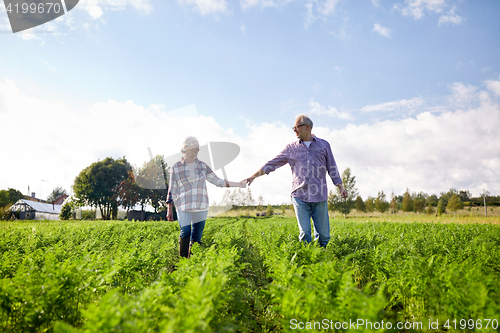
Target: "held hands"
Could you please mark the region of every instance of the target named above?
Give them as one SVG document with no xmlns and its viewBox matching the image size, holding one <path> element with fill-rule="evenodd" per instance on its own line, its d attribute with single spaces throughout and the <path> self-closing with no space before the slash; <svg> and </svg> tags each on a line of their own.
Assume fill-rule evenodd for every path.
<svg viewBox="0 0 500 333">
<path fill-rule="evenodd" d="M 225 180 L 224 187 L 236 187 L 245 188 L 246 186 L 246 179 L 239 182 L 234 182 Z"/>
<path fill-rule="evenodd" d="M 250 186 L 253 181 L 258 177 L 263 175 L 266 173 L 262 170 L 264 169 L 259 169 L 258 171 L 251 176 L 246 179 L 247 185 Z"/>
<path fill-rule="evenodd" d="M 249 187 L 253 181 L 254 181 L 255 177 L 252 176 L 244 180 Z"/>
</svg>

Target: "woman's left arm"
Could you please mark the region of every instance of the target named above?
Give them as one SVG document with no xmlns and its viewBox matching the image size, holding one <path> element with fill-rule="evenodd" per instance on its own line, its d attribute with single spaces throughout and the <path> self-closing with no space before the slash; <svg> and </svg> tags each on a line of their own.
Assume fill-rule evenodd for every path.
<svg viewBox="0 0 500 333">
<path fill-rule="evenodd" d="M 245 188 L 246 186 L 246 180 L 244 180 L 240 182 L 235 182 L 222 179 L 218 177 L 217 176 L 207 165 L 206 167 L 206 177 L 209 182 L 216 186 L 221 187 L 238 187 Z"/>
</svg>

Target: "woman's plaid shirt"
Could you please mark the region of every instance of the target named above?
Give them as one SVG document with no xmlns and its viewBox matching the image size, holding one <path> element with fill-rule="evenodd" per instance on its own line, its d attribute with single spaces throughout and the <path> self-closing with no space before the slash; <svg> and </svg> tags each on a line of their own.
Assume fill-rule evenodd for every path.
<svg viewBox="0 0 500 333">
<path fill-rule="evenodd" d="M 224 183 L 224 179 L 220 179 L 210 168 L 207 164 L 195 158 L 196 167 L 195 168 L 196 175 L 194 179 L 189 180 L 189 168 L 183 159 L 175 164 L 172 168 L 170 174 L 170 179 L 167 203 L 174 203 L 177 209 L 184 211 L 208 210 L 209 206 L 206 184 L 206 180 L 219 187 L 223 187 Z"/>
</svg>

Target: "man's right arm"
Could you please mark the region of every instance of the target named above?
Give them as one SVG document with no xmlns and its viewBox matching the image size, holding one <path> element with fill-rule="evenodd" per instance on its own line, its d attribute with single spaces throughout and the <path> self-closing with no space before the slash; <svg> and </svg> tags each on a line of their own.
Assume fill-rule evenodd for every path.
<svg viewBox="0 0 500 333">
<path fill-rule="evenodd" d="M 261 168 L 250 177 L 246 179 L 248 187 L 249 186 L 250 186 L 254 179 L 261 176 L 265 174 L 265 173 L 262 168 Z"/>
<path fill-rule="evenodd" d="M 288 163 L 288 145 L 284 150 L 273 159 L 269 161 L 260 169 L 251 176 L 250 177 L 246 179 L 248 186 L 252 183 L 254 179 L 261 176 L 265 174 L 267 174 Z"/>
</svg>

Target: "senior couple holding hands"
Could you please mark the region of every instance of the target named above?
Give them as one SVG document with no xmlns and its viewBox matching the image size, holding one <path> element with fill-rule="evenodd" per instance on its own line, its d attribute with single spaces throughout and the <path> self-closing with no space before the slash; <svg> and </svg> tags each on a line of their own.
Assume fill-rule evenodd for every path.
<svg viewBox="0 0 500 333">
<path fill-rule="evenodd" d="M 179 223 L 181 230 L 179 240 L 179 256 L 189 257 L 192 244 L 196 242 L 200 243 L 208 212 L 209 205 L 206 184 L 206 180 L 219 187 L 244 187 L 251 184 L 256 178 L 269 173 L 286 164 L 290 165 L 292 172 L 292 185 L 291 198 L 294 206 L 299 228 L 299 241 L 312 242 L 311 217 L 314 225 L 314 235 L 321 247 L 326 247 L 330 238 L 330 229 L 327 204 L 328 191 L 326 178 L 327 174 L 339 189 L 343 198 L 347 197 L 347 193 L 344 189 L 332 151 L 328 142 L 312 134 L 313 123 L 309 117 L 302 114 L 295 117 L 295 122 L 292 128 L 296 135 L 298 140 L 287 145 L 284 150 L 250 177 L 240 182 L 233 182 L 218 178 L 214 172 L 203 162 L 198 160 L 199 142 L 195 137 L 186 137 L 181 152 L 185 154 L 181 161 L 174 164 L 171 170 L 167 204 L 167 219 L 173 221 L 173 204 L 175 204 Z"/>
</svg>

